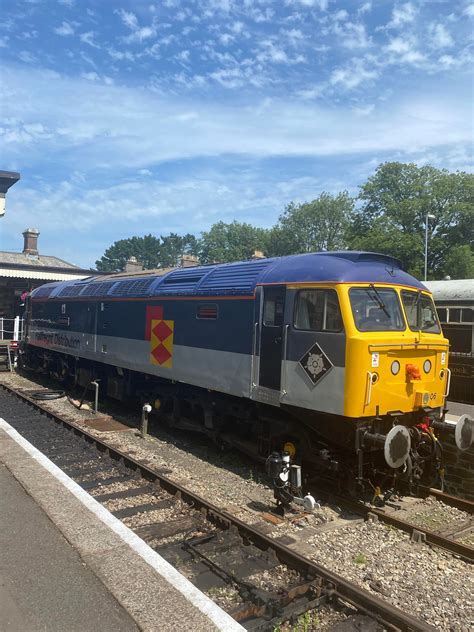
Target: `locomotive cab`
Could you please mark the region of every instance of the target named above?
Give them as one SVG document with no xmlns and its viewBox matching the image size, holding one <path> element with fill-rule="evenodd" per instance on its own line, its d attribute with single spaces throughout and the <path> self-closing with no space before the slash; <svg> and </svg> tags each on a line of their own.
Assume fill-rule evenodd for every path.
<svg viewBox="0 0 474 632">
<path fill-rule="evenodd" d="M 449 382 L 448 355 L 449 343 L 442 333 L 430 294 L 417 290 L 371 284 L 364 286 L 349 287 L 344 294 L 348 335 L 346 364 L 348 368 L 345 395 L 345 415 L 352 418 L 410 413 L 424 409 L 428 411 L 443 408 L 448 392 Z"/>
</svg>

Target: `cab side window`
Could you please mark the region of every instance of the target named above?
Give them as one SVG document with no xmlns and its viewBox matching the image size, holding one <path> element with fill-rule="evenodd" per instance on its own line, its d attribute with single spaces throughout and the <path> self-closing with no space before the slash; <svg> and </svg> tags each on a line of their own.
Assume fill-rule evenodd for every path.
<svg viewBox="0 0 474 632">
<path fill-rule="evenodd" d="M 333 332 L 340 332 L 343 328 L 342 317 L 336 291 L 331 289 L 315 289 L 313 290 L 305 290 L 299 291 L 296 298 L 295 309 L 294 328 L 302 330 Z"/>
</svg>

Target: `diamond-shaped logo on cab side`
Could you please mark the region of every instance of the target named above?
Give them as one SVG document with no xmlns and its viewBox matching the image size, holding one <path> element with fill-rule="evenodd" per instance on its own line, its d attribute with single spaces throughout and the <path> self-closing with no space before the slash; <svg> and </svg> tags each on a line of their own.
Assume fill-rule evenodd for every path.
<svg viewBox="0 0 474 632">
<path fill-rule="evenodd" d="M 157 338 L 158 340 L 162 341 L 166 340 L 172 332 L 172 330 L 169 326 L 165 321 L 161 320 L 153 329 L 153 333 Z"/>
<path fill-rule="evenodd" d="M 333 365 L 329 359 L 318 344 L 316 342 L 300 360 L 299 363 L 312 383 L 314 385 L 332 369 Z"/>
<path fill-rule="evenodd" d="M 151 353 L 160 365 L 164 363 L 171 358 L 171 354 L 166 348 L 163 344 L 159 344 L 158 346 L 151 351 Z"/>
</svg>

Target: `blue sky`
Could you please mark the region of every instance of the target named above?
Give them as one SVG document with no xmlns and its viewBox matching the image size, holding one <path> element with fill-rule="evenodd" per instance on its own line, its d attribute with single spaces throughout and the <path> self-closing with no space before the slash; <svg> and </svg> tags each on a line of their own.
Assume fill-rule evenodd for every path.
<svg viewBox="0 0 474 632">
<path fill-rule="evenodd" d="M 347 188 L 353 194 L 383 160 L 413 161 L 454 170 L 472 170 L 472 78 L 474 5 L 466 0 L 391 1 L 387 0 L 133 0 L 17 0 L 3 4 L 0 31 L 1 78 L 0 169 L 19 170 L 23 179 L 7 194 L 7 213 L 0 223 L 0 250 L 22 250 L 21 231 L 29 225 L 40 229 L 40 250 L 89 268 L 114 241 L 134 235 L 201 232 L 217 221 L 246 221 L 268 228 L 288 203 L 313 199 L 323 191 L 335 193 Z"/>
</svg>

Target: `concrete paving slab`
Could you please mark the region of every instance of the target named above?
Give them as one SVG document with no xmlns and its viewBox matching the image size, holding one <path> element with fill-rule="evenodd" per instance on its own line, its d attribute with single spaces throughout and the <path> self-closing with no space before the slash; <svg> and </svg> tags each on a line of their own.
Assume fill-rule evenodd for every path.
<svg viewBox="0 0 474 632">
<path fill-rule="evenodd" d="M 34 632 L 38 631 L 59 632 L 82 632 L 99 629 L 103 632 L 138 632 L 138 628 L 131 617 L 86 565 L 79 555 L 68 543 L 42 510 L 32 499 L 4 465 L 0 465 L 0 632 Z"/>
<path fill-rule="evenodd" d="M 125 609 L 140 629 L 149 632 L 179 629 L 197 632 L 211 632 L 217 630 L 236 631 L 244 629 L 197 589 L 110 513 L 8 426 L 4 421 L 0 420 L 0 463 L 3 463 L 50 518 L 79 555 L 86 568 L 95 575 Z M 11 603 L 9 607 L 12 621 L 18 615 Z"/>
</svg>

